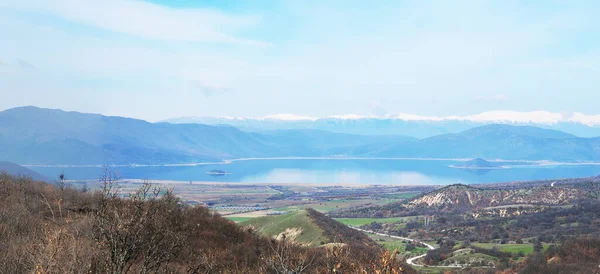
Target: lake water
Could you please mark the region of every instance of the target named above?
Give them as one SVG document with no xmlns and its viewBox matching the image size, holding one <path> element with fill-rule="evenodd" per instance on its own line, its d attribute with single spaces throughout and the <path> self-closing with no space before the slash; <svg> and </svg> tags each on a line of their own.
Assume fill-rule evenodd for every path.
<svg viewBox="0 0 600 274">
<path fill-rule="evenodd" d="M 283 184 L 288 183 L 333 184 L 383 184 L 406 185 L 473 183 L 487 183 L 596 176 L 600 174 L 600 165 L 558 165 L 554 166 L 522 165 L 514 166 L 509 169 L 485 170 L 471 170 L 450 168 L 449 166 L 460 162 L 445 160 L 361 160 L 353 159 L 341 160 L 292 159 L 284 160 L 277 160 L 257 160 L 235 161 L 229 164 L 212 164 L 193 166 L 129 167 L 115 167 L 110 169 L 119 171 L 122 178 L 135 179 L 190 181 L 230 182 Z M 98 179 L 103 169 L 99 167 L 28 167 L 49 178 L 55 178 L 63 171 L 69 180 L 89 180 Z M 231 174 L 221 176 L 210 175 L 206 172 L 214 169 L 222 170 Z M 515 163 L 503 163 L 510 165 Z"/>
</svg>

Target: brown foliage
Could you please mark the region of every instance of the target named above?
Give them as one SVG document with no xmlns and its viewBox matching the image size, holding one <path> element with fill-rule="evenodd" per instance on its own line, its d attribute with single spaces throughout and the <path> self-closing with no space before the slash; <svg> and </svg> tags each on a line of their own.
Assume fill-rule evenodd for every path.
<svg viewBox="0 0 600 274">
<path fill-rule="evenodd" d="M 145 183 L 136 193 L 127 195 L 119 191 L 117 174 L 106 171 L 101 181 L 104 187 L 103 192 L 91 193 L 67 188 L 61 189 L 25 178 L 16 178 L 0 173 L 0 272 L 13 273 L 35 272 L 40 273 L 408 273 L 412 272 L 389 252 L 363 244 L 350 242 L 327 248 L 307 248 L 288 242 L 272 241 L 258 236 L 211 212 L 207 208 L 185 206 L 168 190 Z"/>
</svg>

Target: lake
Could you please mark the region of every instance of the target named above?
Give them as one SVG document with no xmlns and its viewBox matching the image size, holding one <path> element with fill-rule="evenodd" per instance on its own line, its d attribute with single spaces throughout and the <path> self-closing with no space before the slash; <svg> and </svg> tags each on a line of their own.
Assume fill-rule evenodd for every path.
<svg viewBox="0 0 600 274">
<path fill-rule="evenodd" d="M 256 159 L 254 160 L 234 161 L 228 164 L 209 164 L 194 166 L 127 167 L 115 167 L 110 169 L 119 171 L 122 178 L 129 179 L 223 182 L 285 184 L 300 184 L 304 183 L 329 185 L 342 184 L 384 184 L 403 185 L 448 184 L 462 183 L 466 184 L 519 181 L 595 176 L 600 174 L 600 165 L 561 165 L 543 166 L 530 164 L 498 163 L 511 166 L 509 169 L 481 170 L 455 169 L 448 166 L 459 163 L 458 161 L 444 160 L 335 159 Z M 98 178 L 102 171 L 102 167 L 28 167 L 49 178 L 55 178 L 63 171 L 69 180 L 93 180 Z M 230 174 L 220 176 L 210 175 L 206 173 L 214 169 L 223 170 Z"/>
</svg>

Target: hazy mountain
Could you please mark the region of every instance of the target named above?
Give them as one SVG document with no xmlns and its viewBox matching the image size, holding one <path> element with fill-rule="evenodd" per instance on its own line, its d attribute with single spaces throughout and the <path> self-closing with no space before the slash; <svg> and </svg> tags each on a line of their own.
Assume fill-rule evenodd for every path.
<svg viewBox="0 0 600 274">
<path fill-rule="evenodd" d="M 525 113 L 511 112 L 506 115 L 515 116 L 522 115 L 521 119 L 493 119 L 492 115 L 484 113 L 474 117 L 416 117 L 412 115 L 396 117 L 377 117 L 349 115 L 334 117 L 325 117 L 321 118 L 290 115 L 274 115 L 258 118 L 236 117 L 189 117 L 169 119 L 162 122 L 177 124 L 187 124 L 194 123 L 212 125 L 230 125 L 244 131 L 261 132 L 266 130 L 287 129 L 314 129 L 340 133 L 367 135 L 398 135 L 411 136 L 417 138 L 425 138 L 443 134 L 458 133 L 470 129 L 491 124 L 501 124 L 517 126 L 531 126 L 562 131 L 581 137 L 595 137 L 600 136 L 600 125 L 594 120 L 587 124 L 582 121 L 565 118 L 561 120 L 555 117 L 561 114 L 541 113 Z M 543 119 L 535 120 L 536 116 L 542 116 Z"/>
<path fill-rule="evenodd" d="M 495 164 L 480 158 L 476 158 L 471 160 L 470 160 L 458 165 L 453 166 L 453 167 L 469 169 L 489 169 L 498 168 L 499 166 Z"/>
<path fill-rule="evenodd" d="M 526 126 L 492 125 L 487 125 L 455 134 L 448 134 L 431 137 L 406 144 L 400 144 L 376 149 L 370 146 L 358 151 L 364 155 L 384 157 L 431 157 L 454 158 L 495 158 L 521 160 L 539 160 L 544 159 L 562 161 L 571 161 L 600 160 L 600 138 L 580 138 L 559 131 Z"/>
<path fill-rule="evenodd" d="M 194 124 L 149 123 L 141 120 L 38 108 L 34 107 L 20 107 L 0 112 L 0 155 L 12 161 L 21 163 L 56 164 L 100 164 L 109 163 L 124 164 L 135 163 L 140 164 L 181 163 L 249 157 L 298 156 L 315 156 L 328 155 L 331 149 L 346 146 L 361 146 L 386 142 L 399 143 L 413 139 L 400 136 L 361 136 L 305 130 L 299 131 L 274 131 L 267 134 L 244 132 L 230 126 L 213 126 Z"/>
<path fill-rule="evenodd" d="M 242 131 L 231 126 L 212 126 L 197 124 L 150 123 L 140 120 L 30 107 L 21 107 L 0 112 L 0 153 L 5 159 L 18 163 L 55 164 L 142 164 L 183 163 L 252 157 L 321 156 L 341 155 L 369 157 L 487 158 L 577 161 L 600 160 L 600 138 L 581 138 L 559 131 L 526 126 L 488 125 L 453 134 L 446 134 L 418 140 L 413 138 L 394 135 L 357 135 L 306 129 L 264 131 L 260 133 Z"/>
<path fill-rule="evenodd" d="M 23 107 L 0 112 L 0 154 L 13 161 L 23 163 L 95 164 L 108 163 L 156 163 L 207 160 L 214 160 L 234 156 L 265 156 L 277 152 L 277 146 L 268 145 L 258 136 L 240 131 L 231 127 L 220 127 L 201 125 L 187 125 L 153 124 L 140 120 L 46 109 L 31 107 Z"/>
<path fill-rule="evenodd" d="M 3 171 L 13 176 L 22 176 L 29 177 L 34 180 L 39 181 L 51 182 L 50 181 L 50 180 L 44 176 L 34 171 L 16 164 L 11 162 L 4 161 L 0 161 L 0 171 Z"/>
</svg>

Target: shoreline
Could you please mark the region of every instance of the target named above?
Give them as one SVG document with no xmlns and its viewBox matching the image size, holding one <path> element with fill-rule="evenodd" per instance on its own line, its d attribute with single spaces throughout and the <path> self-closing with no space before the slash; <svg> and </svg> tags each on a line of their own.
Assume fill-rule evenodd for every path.
<svg viewBox="0 0 600 274">
<path fill-rule="evenodd" d="M 154 164 L 138 164 L 134 163 L 128 164 L 112 164 L 108 165 L 100 164 L 85 164 L 81 165 L 61 164 L 24 164 L 20 166 L 27 167 L 52 168 L 90 168 L 115 167 L 141 168 L 146 167 L 189 167 L 209 165 L 226 165 L 234 162 L 249 161 L 261 161 L 284 160 L 379 160 L 402 161 L 449 161 L 462 162 L 470 160 L 472 158 L 432 158 L 410 157 L 352 157 L 330 156 L 324 157 L 266 157 L 227 159 L 219 161 L 208 162 L 186 163 Z M 562 165 L 571 166 L 600 165 L 600 162 L 593 161 L 583 162 L 562 162 L 547 160 L 518 160 L 496 159 L 490 159 L 489 162 L 505 162 L 531 164 L 539 166 L 558 166 Z M 498 169 L 496 168 L 482 168 L 485 169 Z M 481 168 L 468 168 L 471 169 L 483 169 Z M 503 167 L 510 168 L 510 166 L 502 166 Z M 519 165 L 510 165 L 513 166 L 521 166 Z"/>
</svg>

